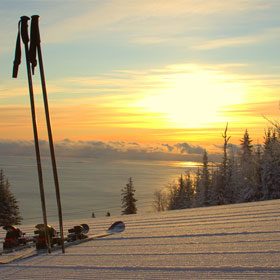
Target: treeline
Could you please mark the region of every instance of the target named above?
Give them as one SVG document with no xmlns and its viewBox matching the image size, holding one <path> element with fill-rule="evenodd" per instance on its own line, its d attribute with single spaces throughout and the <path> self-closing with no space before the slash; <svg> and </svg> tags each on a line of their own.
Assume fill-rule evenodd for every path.
<svg viewBox="0 0 280 280">
<path fill-rule="evenodd" d="M 223 134 L 223 156 L 221 162 L 214 166 L 209 164 L 207 151 L 205 150 L 202 161 L 202 166 L 197 170 L 196 174 L 192 175 L 188 172 L 178 178 L 177 182 L 171 183 L 169 186 L 155 192 L 154 197 L 153 205 L 156 211 L 160 211 L 217 205 L 256 201 L 263 200 L 276 199 L 280 199 L 280 130 L 278 124 L 274 124 L 274 127 L 267 130 L 264 137 L 264 143 L 260 145 L 253 145 L 247 129 L 245 131 L 243 137 L 240 141 L 240 145 L 237 149 L 233 149 L 234 146 L 229 144 L 230 136 L 228 136 L 228 125 Z"/>
</svg>

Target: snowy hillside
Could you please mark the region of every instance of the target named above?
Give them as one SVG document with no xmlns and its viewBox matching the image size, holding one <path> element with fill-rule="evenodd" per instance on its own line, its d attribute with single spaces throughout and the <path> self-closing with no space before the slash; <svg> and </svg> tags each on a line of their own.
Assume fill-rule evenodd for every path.
<svg viewBox="0 0 280 280">
<path fill-rule="evenodd" d="M 0 271 L 1 279 L 142 279 L 280 279 L 280 200 L 261 202 L 176 211 L 172 211 L 146 216 L 136 215 L 87 220 L 91 227 L 91 233 L 97 233 L 105 229 L 115 220 L 122 219 L 126 224 L 126 231 L 121 234 L 81 244 L 67 249 L 65 255 L 58 251 L 49 255 L 45 254 L 28 258 L 4 265 L 0 265 Z M 26 227 L 26 232 L 32 232 L 32 227 Z M 69 227 L 75 222 L 68 222 Z"/>
</svg>

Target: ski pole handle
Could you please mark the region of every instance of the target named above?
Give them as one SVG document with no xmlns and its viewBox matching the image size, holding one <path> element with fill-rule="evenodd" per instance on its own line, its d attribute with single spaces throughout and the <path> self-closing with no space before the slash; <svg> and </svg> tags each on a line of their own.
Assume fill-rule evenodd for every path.
<svg viewBox="0 0 280 280">
<path fill-rule="evenodd" d="M 26 16 L 22 16 L 21 19 L 21 37 L 24 44 L 28 44 L 29 40 L 28 31 L 28 21 L 30 18 Z"/>
<path fill-rule="evenodd" d="M 30 36 L 34 38 L 31 38 L 35 41 L 36 45 L 40 44 L 41 40 L 40 42 L 39 24 L 39 15 L 34 15 L 32 16 L 31 17 L 31 34 Z"/>
<path fill-rule="evenodd" d="M 32 73 L 34 76 L 34 70 L 37 65 L 36 52 L 38 51 L 40 44 L 39 24 L 39 16 L 37 15 L 33 15 L 31 18 L 30 37 L 30 41 L 29 56 L 30 62 L 32 66 Z"/>
</svg>

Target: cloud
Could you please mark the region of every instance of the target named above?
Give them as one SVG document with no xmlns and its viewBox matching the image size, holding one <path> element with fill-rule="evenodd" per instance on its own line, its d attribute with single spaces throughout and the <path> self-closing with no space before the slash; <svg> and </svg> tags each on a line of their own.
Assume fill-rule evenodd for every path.
<svg viewBox="0 0 280 280">
<path fill-rule="evenodd" d="M 198 146 L 193 146 L 187 143 L 179 143 L 172 145 L 167 144 L 151 145 L 143 145 L 133 142 L 113 141 L 109 142 L 97 141 L 74 141 L 67 139 L 55 143 L 55 149 L 57 157 L 94 158 L 108 160 L 152 160 L 185 161 L 200 161 L 202 156 L 203 148 Z M 0 140 L 0 153 L 4 156 L 34 156 L 34 150 L 33 141 L 20 141 Z M 49 147 L 47 141 L 41 140 L 40 142 L 41 156 L 49 156 Z"/>
<path fill-rule="evenodd" d="M 279 110 L 280 108 L 279 103 L 279 99 L 276 98 L 276 99 L 272 101 L 256 102 L 240 104 L 237 106 L 231 106 L 227 108 L 225 108 L 225 112 L 228 112 L 233 115 L 234 114 L 240 116 L 246 117 L 246 118 L 251 116 L 261 118 L 263 118 L 263 116 L 278 117 L 279 115 Z"/>
<path fill-rule="evenodd" d="M 56 138 L 60 140 L 68 137 L 74 140 L 96 138 L 106 141 L 113 139 L 144 142 L 145 141 L 169 143 L 174 141 L 179 142 L 202 143 L 206 146 L 220 136 L 220 129 L 228 121 L 237 134 L 242 133 L 244 127 L 249 128 L 259 126 L 258 135 L 263 135 L 264 123 L 262 119 L 262 115 L 275 118 L 279 112 L 277 107 L 279 82 L 278 74 L 239 74 L 252 65 L 238 63 L 228 64 L 200 64 L 183 63 L 167 65 L 161 68 L 153 68 L 142 70 L 123 69 L 93 76 L 87 76 L 71 77 L 51 80 L 48 92 L 54 134 Z M 11 92 L 12 97 L 9 101 L 9 83 L 2 85 L 0 93 L 1 104 L 0 117 L 0 126 L 3 136 L 9 139 L 30 139 L 32 134 L 27 88 L 23 89 L 19 87 Z M 36 102 L 36 109 L 38 124 L 39 134 L 42 139 L 48 139 L 45 130 L 45 117 L 42 102 Z M 26 92 L 26 96 L 17 96 L 16 92 Z M 36 89 L 37 94 L 41 96 L 41 89 Z M 166 150 L 178 148 L 165 146 Z M 271 110 L 274 106 L 278 110 Z"/>
<path fill-rule="evenodd" d="M 279 39 L 280 35 L 280 28 L 269 28 L 271 29 L 267 29 L 260 31 L 258 32 L 260 33 L 245 36 L 233 37 L 227 37 L 211 40 L 205 40 L 204 38 L 204 42 L 200 44 L 192 46 L 193 49 L 202 50 L 207 50 L 223 48 L 228 47 L 240 46 L 259 43 L 266 42 Z"/>
<path fill-rule="evenodd" d="M 240 0 L 230 1 L 210 0 L 210 1 L 180 0 L 171 1 L 167 0 L 154 1 L 146 0 L 139 1 L 113 0 L 109 1 L 102 1 L 98 3 L 86 1 L 86 9 L 81 9 L 80 1 L 76 6 L 77 15 L 71 15 L 67 18 L 63 20 L 55 20 L 53 25 L 47 27 L 46 33 L 48 42 L 65 42 L 65 40 L 89 39 L 97 35 L 103 35 L 109 32 L 114 37 L 116 33 L 130 38 L 130 41 L 137 42 L 141 44 L 152 44 L 174 39 L 181 34 L 185 33 L 187 25 L 189 31 L 194 30 L 199 31 L 204 25 L 204 29 L 212 23 L 213 16 L 223 14 L 225 19 L 230 15 L 238 15 L 243 12 L 263 11 L 274 8 L 261 1 L 244 1 Z"/>
<path fill-rule="evenodd" d="M 194 146 L 187 143 L 178 143 L 174 145 L 180 152 L 182 154 L 186 153 L 189 154 L 203 154 L 203 153 L 205 149 L 201 148 L 203 147 L 198 146 Z"/>
<path fill-rule="evenodd" d="M 169 152 L 172 152 L 174 150 L 174 146 L 167 144 L 162 144 L 163 147 L 166 147 Z"/>
<path fill-rule="evenodd" d="M 152 45 L 158 44 L 188 46 L 202 38 L 204 42 L 206 37 L 214 31 L 232 25 L 244 24 L 253 21 L 257 21 L 258 17 L 262 20 L 270 19 L 271 14 L 279 8 L 277 1 L 239 0 L 229 1 L 211 0 L 207 1 L 197 0 L 163 0 L 155 1 L 145 0 L 139 1 L 119 0 L 97 1 L 73 1 L 62 0 L 58 1 L 26 1 L 16 4 L 12 9 L 7 0 L 0 4 L 1 26 L 3 26 L 1 51 L 13 49 L 16 37 L 16 23 L 19 13 L 30 13 L 30 7 L 41 15 L 41 29 L 45 44 L 59 43 L 61 45 L 67 44 L 70 49 L 74 46 L 70 42 L 88 42 L 96 40 L 114 45 L 121 41 L 127 44 Z M 209 41 L 208 47 L 212 48 L 218 44 L 228 44 L 228 42 L 217 41 Z M 207 48 L 207 42 L 204 47 L 201 40 L 197 47 Z M 230 44 L 237 44 L 232 40 Z M 241 19 L 246 19 L 245 23 Z"/>
</svg>

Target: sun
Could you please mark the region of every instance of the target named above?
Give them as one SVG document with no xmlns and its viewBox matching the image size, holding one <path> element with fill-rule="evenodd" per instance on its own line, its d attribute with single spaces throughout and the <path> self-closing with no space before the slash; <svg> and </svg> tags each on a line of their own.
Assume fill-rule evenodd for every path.
<svg viewBox="0 0 280 280">
<path fill-rule="evenodd" d="M 144 98 L 137 103 L 144 108 L 148 112 L 160 113 L 172 127 L 181 128 L 192 128 L 207 127 L 218 122 L 224 122 L 223 110 L 227 107 L 244 102 L 247 87 L 232 76 L 226 74 L 221 71 L 207 70 L 194 66 L 187 66 L 184 72 L 182 68 L 175 73 L 170 73 L 161 76 L 162 82 L 158 89 L 154 88 L 146 93 Z"/>
</svg>

